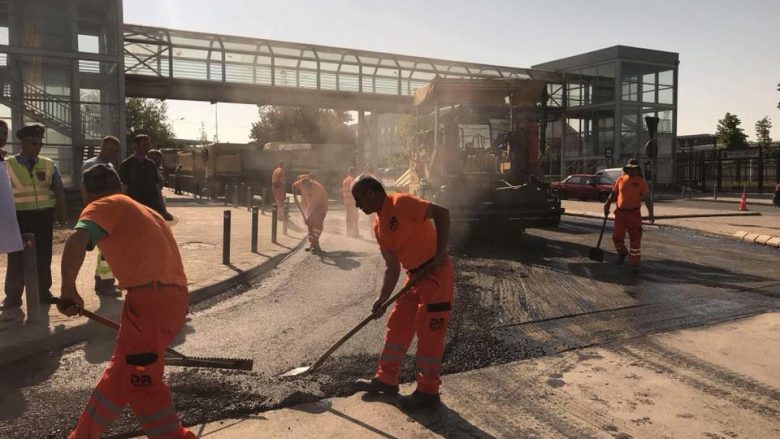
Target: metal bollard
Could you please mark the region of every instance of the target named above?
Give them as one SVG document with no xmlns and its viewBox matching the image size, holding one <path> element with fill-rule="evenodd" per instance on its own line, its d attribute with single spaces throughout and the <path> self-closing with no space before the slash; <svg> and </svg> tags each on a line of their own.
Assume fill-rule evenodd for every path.
<svg viewBox="0 0 780 439">
<path fill-rule="evenodd" d="M 272 243 L 276 244 L 277 242 L 277 207 L 275 203 L 274 203 L 272 207 L 271 220 L 272 225 L 271 232 L 271 239 Z"/>
<path fill-rule="evenodd" d="M 252 225 L 251 234 L 251 250 L 253 253 L 257 253 L 258 233 L 259 220 L 258 215 L 258 210 L 256 206 L 252 206 L 251 211 L 251 221 Z"/>
<path fill-rule="evenodd" d="M 224 205 L 227 206 L 228 204 L 229 191 L 229 187 L 228 184 L 225 184 L 224 187 Z"/>
<path fill-rule="evenodd" d="M 37 323 L 40 319 L 40 299 L 39 292 L 38 273 L 35 235 L 31 233 L 25 233 L 23 236 L 24 247 L 22 255 L 26 296 L 27 318 L 27 323 Z"/>
<path fill-rule="evenodd" d="M 251 186 L 247 186 L 247 191 L 246 206 L 248 211 L 251 211 L 253 206 L 253 193 L 252 188 Z"/>
<path fill-rule="evenodd" d="M 230 265 L 230 253 L 231 211 L 229 210 L 225 210 L 223 220 L 223 265 Z"/>
<path fill-rule="evenodd" d="M 264 215 L 265 215 L 266 205 L 267 198 L 266 197 L 266 190 L 264 187 L 262 190 L 261 209 L 261 214 Z"/>
<path fill-rule="evenodd" d="M 283 209 L 283 235 L 286 236 L 288 235 L 288 221 L 289 217 L 288 212 L 289 205 L 286 199 L 284 200 Z"/>
</svg>

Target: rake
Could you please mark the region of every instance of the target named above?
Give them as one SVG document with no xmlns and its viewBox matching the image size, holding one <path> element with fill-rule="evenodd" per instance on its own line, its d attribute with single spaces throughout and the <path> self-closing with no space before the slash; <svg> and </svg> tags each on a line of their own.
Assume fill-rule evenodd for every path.
<svg viewBox="0 0 780 439">
<path fill-rule="evenodd" d="M 253 367 L 253 359 L 247 359 L 222 358 L 204 357 L 193 357 L 185 355 L 169 347 L 164 350 L 171 356 L 166 356 L 164 360 L 166 365 L 175 366 L 211 368 L 242 370 L 251 371 Z M 81 309 L 80 314 L 103 325 L 119 331 L 120 326 L 117 322 L 94 313 L 87 310 Z M 58 307 L 67 308 L 69 302 L 62 299 L 57 299 Z"/>
</svg>

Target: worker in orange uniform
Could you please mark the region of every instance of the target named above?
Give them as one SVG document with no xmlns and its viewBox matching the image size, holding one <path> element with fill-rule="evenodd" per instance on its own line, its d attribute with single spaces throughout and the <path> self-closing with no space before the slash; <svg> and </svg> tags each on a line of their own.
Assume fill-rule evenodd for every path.
<svg viewBox="0 0 780 439">
<path fill-rule="evenodd" d="M 359 237 L 357 209 L 351 190 L 352 184 L 356 176 L 356 171 L 354 167 L 350 167 L 345 178 L 342 183 L 342 197 L 344 206 L 346 213 L 346 235 L 349 237 Z"/>
<path fill-rule="evenodd" d="M 310 251 L 314 253 L 320 253 L 322 250 L 320 246 L 319 240 L 324 228 L 324 222 L 328 208 L 328 198 L 327 193 L 323 186 L 310 176 L 305 176 L 297 179 L 292 185 L 292 190 L 296 204 L 298 204 L 304 217 L 308 230 L 309 247 L 305 248 L 306 251 Z M 301 201 L 298 200 L 298 194 L 301 194 Z"/>
<path fill-rule="evenodd" d="M 613 233 L 612 237 L 618 254 L 617 265 L 622 264 L 628 255 L 631 273 L 637 273 L 641 257 L 641 242 L 642 230 L 641 203 L 644 199 L 649 215 L 649 222 L 654 223 L 654 210 L 647 181 L 640 175 L 638 160 L 632 159 L 623 168 L 624 174 L 613 183 L 613 191 L 604 206 L 605 217 L 609 215 L 612 202 L 617 201 Z M 625 244 L 625 237 L 626 229 L 628 230 L 630 247 L 627 251 Z"/>
<path fill-rule="evenodd" d="M 158 213 L 121 194 L 121 182 L 117 173 L 106 165 L 97 164 L 84 173 L 82 189 L 88 202 L 65 246 L 62 259 L 62 288 L 58 308 L 65 315 L 72 316 L 79 313 L 84 303 L 76 288 L 76 280 L 87 250 L 98 246 L 112 269 L 121 289 L 127 290 L 115 347 L 108 366 L 89 398 L 86 406 L 69 438 L 74 439 L 97 439 L 128 403 L 136 415 L 149 438 L 196 438 L 195 434 L 182 426 L 175 410 L 169 389 L 162 379 L 164 351 L 183 326 L 188 306 L 187 282 L 177 244 L 165 220 Z"/>
<path fill-rule="evenodd" d="M 272 192 L 275 203 L 277 207 L 277 219 L 281 220 L 283 217 L 283 207 L 286 194 L 286 182 L 284 166 L 286 164 L 282 161 L 280 161 L 272 174 Z"/>
<path fill-rule="evenodd" d="M 387 322 L 387 331 L 377 371 L 373 379 L 356 381 L 358 388 L 371 393 L 397 394 L 399 372 L 413 338 L 417 335 L 416 363 L 418 370 L 416 390 L 410 395 L 399 398 L 400 409 L 409 410 L 439 405 L 440 372 L 445 340 L 453 299 L 453 266 L 446 252 L 449 227 L 449 210 L 441 206 L 408 194 L 387 194 L 381 183 L 373 177 L 362 175 L 353 184 L 352 193 L 358 207 L 366 214 L 378 213 L 373 227 L 386 267 L 380 295 L 373 305 L 372 312 L 376 319 L 386 312 L 382 305 L 388 298 L 396 285 L 402 267 L 408 272 L 407 283 L 414 276 L 422 273 L 425 277 L 407 293 L 398 299 Z"/>
</svg>

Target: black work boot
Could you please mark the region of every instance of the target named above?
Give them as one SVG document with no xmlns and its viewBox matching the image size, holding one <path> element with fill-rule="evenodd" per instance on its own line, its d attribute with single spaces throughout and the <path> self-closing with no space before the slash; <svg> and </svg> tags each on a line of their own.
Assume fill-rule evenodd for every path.
<svg viewBox="0 0 780 439">
<path fill-rule="evenodd" d="M 619 252 L 617 261 L 614 263 L 617 265 L 622 265 L 624 262 L 627 256 L 627 253 L 620 253 Z"/>
<path fill-rule="evenodd" d="M 398 401 L 398 405 L 401 410 L 410 411 L 421 409 L 425 409 L 437 407 L 440 403 L 440 396 L 437 394 L 431 394 L 422 392 L 416 389 L 411 395 L 405 396 L 401 396 Z"/>
<path fill-rule="evenodd" d="M 399 385 L 390 385 L 382 382 L 376 378 L 369 379 L 371 380 L 363 379 L 359 379 L 355 381 L 355 385 L 356 385 L 359 391 L 364 391 L 370 394 L 374 394 L 397 395 L 399 391 Z"/>
</svg>

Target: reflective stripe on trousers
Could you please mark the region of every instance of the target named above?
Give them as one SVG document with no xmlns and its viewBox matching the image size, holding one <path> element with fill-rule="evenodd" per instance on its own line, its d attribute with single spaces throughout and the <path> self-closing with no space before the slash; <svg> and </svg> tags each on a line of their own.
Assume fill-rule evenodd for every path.
<svg viewBox="0 0 780 439">
<path fill-rule="evenodd" d="M 444 342 L 450 314 L 453 295 L 453 271 L 451 262 L 447 262 L 435 272 L 427 277 L 398 300 L 393 308 L 387 323 L 387 331 L 384 345 L 380 355 L 379 366 L 375 377 L 386 384 L 397 385 L 400 369 L 405 359 L 407 350 L 415 335 L 417 336 L 416 366 L 419 372 L 417 376 L 417 390 L 431 394 L 439 394 L 441 362 L 444 350 Z"/>
<path fill-rule="evenodd" d="M 626 210 L 619 209 L 615 211 L 615 218 L 612 238 L 618 253 L 629 256 L 629 263 L 632 265 L 639 265 L 641 257 L 641 242 L 642 232 L 641 213 L 640 209 Z M 626 231 L 628 231 L 630 250 L 627 250 L 624 243 Z"/>
<path fill-rule="evenodd" d="M 181 425 L 175 411 L 169 387 L 163 382 L 164 367 L 163 363 L 164 351 L 180 330 L 183 325 L 187 310 L 188 293 L 186 287 L 153 285 L 154 286 L 134 288 L 126 294 L 114 351 L 108 364 L 75 428 L 70 435 L 70 439 L 97 439 L 119 413 L 118 409 L 128 404 L 139 419 L 149 437 L 164 439 L 195 438 L 194 434 Z"/>
</svg>

